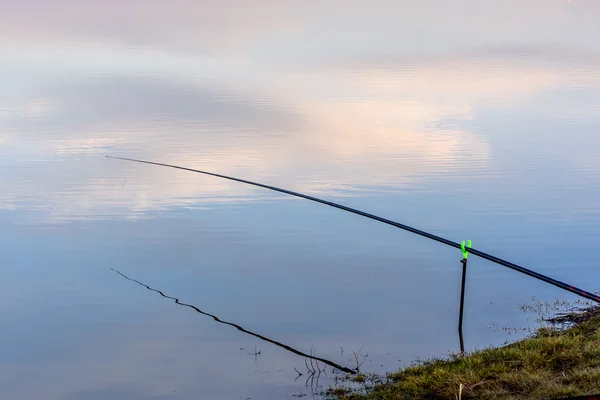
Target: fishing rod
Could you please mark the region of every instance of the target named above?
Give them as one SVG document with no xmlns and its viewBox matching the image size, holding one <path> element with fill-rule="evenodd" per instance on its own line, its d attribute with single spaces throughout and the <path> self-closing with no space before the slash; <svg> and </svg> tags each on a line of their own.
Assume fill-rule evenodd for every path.
<svg viewBox="0 0 600 400">
<path fill-rule="evenodd" d="M 220 174 L 184 167 L 169 164 L 112 156 L 105 156 L 108 158 L 165 167 L 198 173 L 211 176 L 225 179 L 259 187 L 297 197 L 312 201 L 336 208 L 396 227 L 458 249 L 462 249 L 461 244 L 449 240 L 433 234 L 372 214 L 329 201 L 308 195 L 264 184 Z M 597 295 L 531 270 L 470 247 L 468 253 L 501 265 L 522 273 L 593 301 L 600 303 L 600 296 Z"/>
<path fill-rule="evenodd" d="M 118 270 L 112 268 L 110 269 L 123 277 L 144 287 L 149 290 L 160 294 L 162 297 L 173 300 L 178 305 L 188 307 L 203 315 L 210 317 L 216 322 L 234 327 L 239 331 L 255 337 L 269 343 L 271 343 L 288 351 L 299 356 L 321 362 L 346 373 L 352 374 L 356 374 L 358 371 L 340 365 L 332 361 L 318 357 L 312 354 L 307 354 L 289 346 L 254 332 L 248 330 L 237 324 L 222 320 L 217 316 L 204 311 L 193 305 L 184 303 L 177 298 L 165 294 L 161 291 L 153 288 L 139 281 L 125 275 Z"/>
</svg>

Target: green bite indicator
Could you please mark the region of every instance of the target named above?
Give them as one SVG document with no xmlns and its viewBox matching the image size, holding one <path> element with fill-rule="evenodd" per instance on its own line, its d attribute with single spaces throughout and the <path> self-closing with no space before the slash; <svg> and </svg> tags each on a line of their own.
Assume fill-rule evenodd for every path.
<svg viewBox="0 0 600 400">
<path fill-rule="evenodd" d="M 463 257 L 465 260 L 467 259 L 469 254 L 467 249 L 465 247 L 465 241 L 462 241 L 461 245 L 461 249 L 463 256 Z M 471 240 L 468 240 L 467 244 L 467 248 L 471 248 L 472 242 Z"/>
</svg>

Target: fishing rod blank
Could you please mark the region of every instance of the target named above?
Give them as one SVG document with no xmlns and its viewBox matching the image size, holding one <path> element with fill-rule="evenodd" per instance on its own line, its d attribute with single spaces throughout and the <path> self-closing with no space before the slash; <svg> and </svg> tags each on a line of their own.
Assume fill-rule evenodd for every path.
<svg viewBox="0 0 600 400">
<path fill-rule="evenodd" d="M 460 244 L 430 233 L 372 214 L 329 201 L 304 194 L 268 185 L 228 176 L 174 165 L 141 160 L 119 157 L 105 156 L 109 158 L 166 167 L 198 173 L 230 180 L 255 186 L 320 203 L 326 205 L 352 213 L 390 225 L 416 234 L 458 249 L 462 249 Z M 549 277 L 505 260 L 475 249 L 470 248 L 469 253 L 490 261 L 504 266 L 555 286 L 590 300 L 600 303 L 600 296 L 594 294 L 563 282 Z"/>
</svg>

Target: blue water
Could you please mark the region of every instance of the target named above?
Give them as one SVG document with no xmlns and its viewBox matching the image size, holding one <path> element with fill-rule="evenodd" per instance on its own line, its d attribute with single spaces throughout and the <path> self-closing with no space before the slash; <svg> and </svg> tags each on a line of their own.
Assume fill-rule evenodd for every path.
<svg viewBox="0 0 600 400">
<path fill-rule="evenodd" d="M 14 399 L 145 399 L 149 398 L 280 399 L 315 392 L 331 383 L 332 367 L 312 382 L 303 357 L 179 305 L 119 275 L 115 270 L 217 317 L 297 350 L 355 369 L 357 352 L 364 372 L 387 372 L 421 359 L 458 351 L 457 323 L 461 264 L 460 251 L 348 213 L 252 187 L 187 172 L 108 159 L 104 155 L 140 158 L 232 175 L 318 196 L 404 223 L 456 241 L 471 239 L 474 247 L 590 291 L 599 291 L 600 165 L 600 54 L 598 48 L 600 5 L 592 1 L 505 1 L 496 5 L 467 0 L 440 2 L 377 1 L 275 2 L 108 1 L 94 5 L 78 2 L 29 0 L 18 4 L 0 0 L 0 231 L 2 276 L 0 287 L 0 397 Z M 567 292 L 473 256 L 469 259 L 463 338 L 469 351 L 520 338 L 502 327 L 527 328 L 537 324 L 518 307 L 540 300 L 577 299 Z"/>
</svg>

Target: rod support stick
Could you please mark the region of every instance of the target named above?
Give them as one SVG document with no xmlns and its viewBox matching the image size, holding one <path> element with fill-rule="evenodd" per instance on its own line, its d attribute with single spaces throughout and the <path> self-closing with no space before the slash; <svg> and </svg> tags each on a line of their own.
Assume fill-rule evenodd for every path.
<svg viewBox="0 0 600 400">
<path fill-rule="evenodd" d="M 462 266 L 463 264 L 462 271 L 462 276 L 461 291 L 460 304 L 459 319 L 459 323 L 458 328 L 459 332 L 462 332 L 464 305 L 465 290 L 466 282 L 467 264 L 467 260 L 466 258 L 462 260 L 461 259 Z"/>
</svg>

